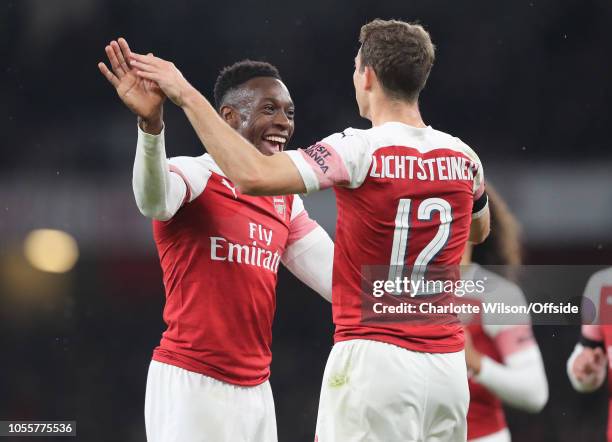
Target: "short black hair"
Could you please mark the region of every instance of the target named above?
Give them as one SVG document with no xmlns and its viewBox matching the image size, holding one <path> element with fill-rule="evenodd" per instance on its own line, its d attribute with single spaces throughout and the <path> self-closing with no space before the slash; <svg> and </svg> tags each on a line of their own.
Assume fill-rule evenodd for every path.
<svg viewBox="0 0 612 442">
<path fill-rule="evenodd" d="M 253 78 L 260 77 L 271 77 L 282 81 L 277 68 L 268 62 L 256 61 L 246 59 L 225 67 L 221 70 L 216 80 L 214 88 L 215 109 L 219 110 L 227 93 Z"/>
</svg>

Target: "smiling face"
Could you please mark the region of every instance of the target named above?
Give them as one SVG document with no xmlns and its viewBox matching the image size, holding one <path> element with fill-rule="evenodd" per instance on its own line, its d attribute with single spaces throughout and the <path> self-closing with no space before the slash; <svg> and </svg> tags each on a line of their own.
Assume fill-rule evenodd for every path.
<svg viewBox="0 0 612 442">
<path fill-rule="evenodd" d="M 265 155 L 271 155 L 283 151 L 294 132 L 294 105 L 287 88 L 280 80 L 270 77 L 256 77 L 246 82 L 231 92 L 232 96 L 221 109 L 221 115 L 228 123 Z"/>
</svg>

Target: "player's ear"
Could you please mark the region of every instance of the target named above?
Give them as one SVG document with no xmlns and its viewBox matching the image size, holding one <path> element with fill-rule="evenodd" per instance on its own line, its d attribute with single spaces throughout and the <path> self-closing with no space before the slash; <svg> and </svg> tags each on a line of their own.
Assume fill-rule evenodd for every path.
<svg viewBox="0 0 612 442">
<path fill-rule="evenodd" d="M 367 90 L 371 90 L 373 86 L 375 81 L 377 81 L 376 75 L 372 67 L 368 66 L 364 66 L 364 89 Z"/>
<path fill-rule="evenodd" d="M 239 125 L 240 121 L 240 117 L 238 112 L 234 107 L 227 105 L 223 105 L 220 110 L 220 114 L 223 120 L 229 124 L 232 128 L 237 129 Z"/>
</svg>

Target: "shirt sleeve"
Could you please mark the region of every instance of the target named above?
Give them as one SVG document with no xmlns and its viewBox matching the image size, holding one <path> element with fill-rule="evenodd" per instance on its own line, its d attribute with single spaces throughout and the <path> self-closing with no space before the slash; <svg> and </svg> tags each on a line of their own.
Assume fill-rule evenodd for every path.
<svg viewBox="0 0 612 442">
<path fill-rule="evenodd" d="M 489 338 L 493 340 L 506 356 L 534 344 L 531 326 L 531 318 L 529 313 L 492 313 L 490 312 L 483 315 L 482 322 L 483 331 Z M 504 279 L 492 278 L 487 279 L 487 289 L 489 290 L 486 301 L 490 303 L 500 302 L 514 307 L 514 306 L 527 310 L 527 302 L 524 294 L 521 288 L 516 284 Z"/>
<path fill-rule="evenodd" d="M 286 268 L 301 281 L 329 302 L 332 300 L 332 289 L 333 255 L 334 246 L 329 236 L 324 229 L 317 225 L 316 228 L 300 239 L 294 242 L 287 247 L 281 259 Z"/>
<path fill-rule="evenodd" d="M 286 268 L 300 280 L 331 303 L 333 257 L 333 243 L 326 232 L 313 220 L 309 216 L 300 197 L 296 195 L 293 201 L 287 246 L 281 259 Z"/>
<path fill-rule="evenodd" d="M 595 272 L 589 279 L 584 290 L 582 300 L 583 324 L 601 324 L 601 294 L 602 286 L 605 285 L 600 272 Z M 595 314 L 594 318 L 587 315 L 592 314 L 594 309 Z M 584 336 L 585 334 L 585 327 L 584 325 L 582 329 Z M 599 329 L 599 327 L 593 326 L 593 332 L 595 328 Z M 589 333 L 591 330 L 587 330 L 587 337 Z M 586 327 L 588 329 L 591 327 Z"/>
<path fill-rule="evenodd" d="M 472 172 L 474 177 L 473 182 L 473 187 L 472 189 L 474 202 L 473 206 L 472 215 L 473 219 L 479 218 L 488 212 L 488 197 L 485 191 L 485 181 L 483 167 L 481 161 L 476 152 L 460 140 L 456 139 L 461 143 L 464 152 L 471 162 Z"/>
<path fill-rule="evenodd" d="M 362 184 L 366 177 L 372 161 L 369 149 L 369 143 L 362 131 L 349 128 L 342 132 L 334 134 L 305 149 L 287 152 L 299 171 L 305 184 L 308 193 L 334 186 L 339 186 L 351 188 L 357 188 Z"/>
<path fill-rule="evenodd" d="M 200 157 L 193 157 L 181 156 L 168 159 L 168 167 L 171 172 L 180 176 L 187 187 L 187 194 L 184 199 L 183 204 L 190 202 L 197 198 L 205 189 L 209 178 L 212 174 L 210 170 Z"/>
<path fill-rule="evenodd" d="M 505 363 L 501 364 L 486 356 L 483 356 L 480 373 L 474 377 L 474 380 L 491 391 L 505 403 L 519 409 L 534 413 L 539 412 L 546 404 L 549 392 L 547 379 L 539 347 L 535 345 L 502 358 Z"/>
<path fill-rule="evenodd" d="M 165 148 L 164 130 L 158 135 L 147 134 L 138 127 L 138 138 L 133 170 L 132 185 L 136 203 L 141 213 L 150 218 L 162 221 L 166 221 L 173 217 L 183 204 L 196 198 L 203 190 L 210 175 L 210 171 L 196 158 L 183 157 L 167 160 Z"/>
<path fill-rule="evenodd" d="M 483 331 L 493 342 L 504 363 L 500 363 L 486 356 L 482 356 L 481 369 L 478 375 L 474 376 L 474 380 L 487 388 L 508 405 L 530 412 L 538 412 L 545 406 L 549 394 L 547 379 L 540 351 L 532 331 L 530 315 L 508 315 L 486 314 L 483 318 Z M 516 306 L 527 306 L 524 293 L 518 285 L 504 279 L 489 279 L 491 290 L 487 302 L 504 302 L 509 305 Z"/>
</svg>

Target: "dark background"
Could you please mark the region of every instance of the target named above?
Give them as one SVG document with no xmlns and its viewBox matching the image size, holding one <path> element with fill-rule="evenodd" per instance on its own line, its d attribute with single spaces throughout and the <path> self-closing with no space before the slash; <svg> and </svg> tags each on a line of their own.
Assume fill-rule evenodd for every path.
<svg viewBox="0 0 612 442">
<path fill-rule="evenodd" d="M 360 25 L 375 17 L 418 20 L 428 28 L 437 47 L 437 61 L 420 103 L 426 123 L 462 138 L 480 154 L 488 180 L 496 184 L 523 225 L 527 264 L 612 265 L 612 152 L 609 139 L 612 66 L 612 4 L 608 1 L 485 1 L 187 2 L 72 0 L 23 0 L 2 2 L 3 65 L 0 172 L 0 419 L 77 419 L 79 441 L 144 441 L 143 403 L 147 366 L 162 329 L 163 286 L 148 221 L 137 212 L 131 192 L 131 171 L 136 135 L 135 118 L 124 108 L 95 65 L 104 59 L 104 46 L 112 39 L 124 35 L 135 51 L 152 52 L 174 62 L 191 82 L 209 97 L 219 68 L 244 58 L 264 59 L 277 65 L 296 102 L 296 132 L 291 146 L 302 146 L 348 126 L 368 127 L 357 115 L 351 79 Z M 332 338 L 330 307 L 281 270 L 279 280 L 272 383 L 275 397 L 280 441 L 312 441 L 320 381 Z M 539 416 L 510 412 L 509 423 L 515 441 L 604 441 L 608 393 L 583 396 L 572 391 L 565 374 L 565 362 L 578 336 L 577 326 L 540 326 L 535 329 L 545 360 L 551 390 L 549 404 Z M 34 228 L 54 228 L 70 232 L 78 241 L 81 257 L 72 271 L 62 274 L 39 273 L 22 256 L 24 236 Z M 169 155 L 201 155 L 202 148 L 181 112 L 166 104 L 166 144 Z M 333 197 L 326 193 L 305 199 L 311 214 L 333 235 Z M 588 275 L 586 271 L 582 283 L 571 288 L 579 295 Z"/>
</svg>

